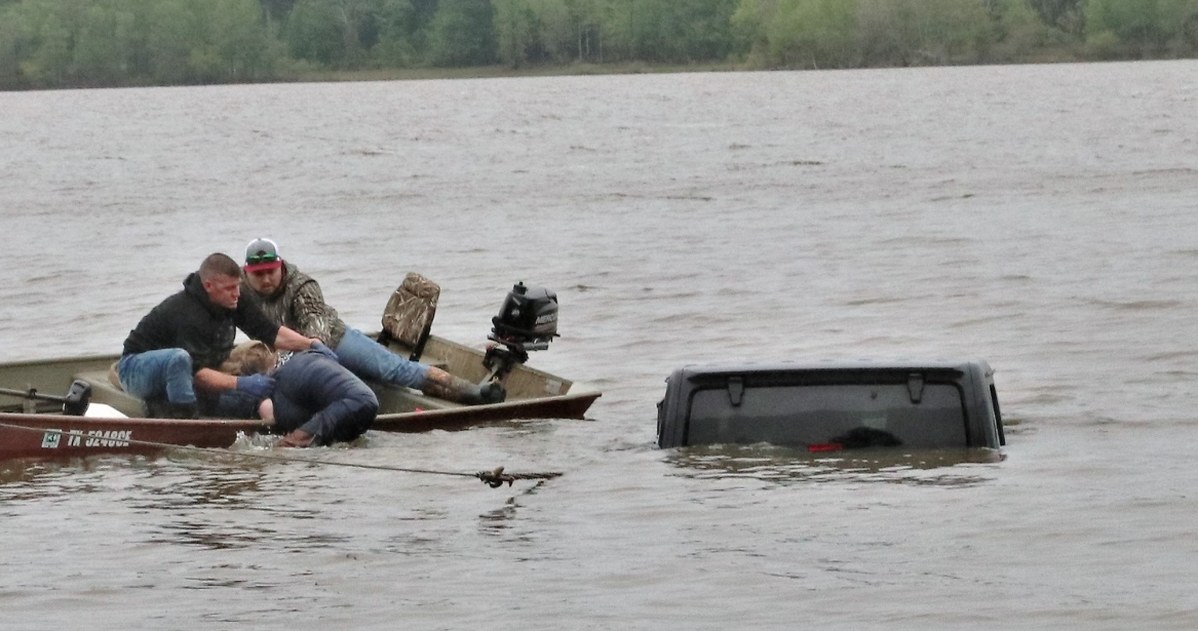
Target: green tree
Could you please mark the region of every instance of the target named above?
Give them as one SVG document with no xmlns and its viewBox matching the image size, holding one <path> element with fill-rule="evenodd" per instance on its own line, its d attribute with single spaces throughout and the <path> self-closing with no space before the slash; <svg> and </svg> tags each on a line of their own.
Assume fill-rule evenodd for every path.
<svg viewBox="0 0 1198 631">
<path fill-rule="evenodd" d="M 1194 44 L 1198 39 L 1198 1 L 1194 0 L 1090 0 L 1087 22 L 1087 48 L 1095 56 L 1107 58 L 1141 57 L 1146 58 L 1162 56 L 1185 50 L 1194 51 Z"/>
<path fill-rule="evenodd" d="M 490 65 L 499 61 L 510 65 L 628 62 L 679 63 L 745 58 L 750 67 L 841 67 L 1067 59 L 1079 55 L 1107 59 L 1192 56 L 1198 53 L 1198 0 L 75 0 L 0 0 L 0 89 L 93 85 L 165 84 L 264 80 L 273 77 L 279 61 L 288 58 L 326 68 Z"/>
<path fill-rule="evenodd" d="M 11 12 L 5 19 L 13 19 L 17 27 L 12 30 L 17 39 L 13 45 L 13 58 L 21 83 L 31 87 L 52 87 L 65 83 L 70 77 L 71 69 L 73 36 L 83 18 L 82 11 L 86 6 L 69 3 L 59 3 L 52 0 L 27 0 L 10 8 Z"/>
<path fill-rule="evenodd" d="M 530 51 L 530 58 L 546 62 L 564 64 L 575 61 L 577 26 L 570 7 L 564 0 L 531 0 L 529 5 L 536 18 L 538 36 Z"/>
<path fill-rule="evenodd" d="M 858 0 L 861 11 L 859 35 L 863 52 L 862 61 L 865 65 L 927 65 L 957 63 L 975 63 L 982 59 L 984 51 L 989 51 L 998 35 L 994 28 L 994 19 L 984 3 L 955 0 Z"/>
<path fill-rule="evenodd" d="M 601 0 L 564 0 L 568 11 L 574 43 L 575 58 L 579 61 L 602 62 L 604 57 L 603 52 L 604 45 L 601 24 L 601 17 L 602 11 Z"/>
<path fill-rule="evenodd" d="M 746 49 L 745 42 L 740 41 L 732 27 L 732 17 L 739 3 L 738 0 L 710 0 L 700 3 L 678 3 L 674 5 L 679 14 L 675 21 L 680 44 L 678 50 L 683 60 L 689 61 L 708 60 L 721 60 L 732 54 L 742 54 Z"/>
<path fill-rule="evenodd" d="M 25 86 L 25 78 L 21 69 L 21 62 L 25 57 L 33 39 L 32 30 L 26 22 L 26 16 L 13 5 L 0 6 L 0 89 L 13 89 Z"/>
<path fill-rule="evenodd" d="M 337 23 L 338 17 L 331 2 L 324 0 L 299 0 L 294 6 L 287 19 L 283 31 L 288 53 L 292 58 L 310 61 L 330 66 L 341 64 L 345 57 L 345 48 L 342 29 Z"/>
<path fill-rule="evenodd" d="M 1041 18 L 1045 24 L 1067 33 L 1079 36 L 1085 31 L 1086 17 L 1085 7 L 1087 0 L 1025 0 L 1028 4 Z"/>
<path fill-rule="evenodd" d="M 604 59 L 640 59 L 659 62 L 680 63 L 723 59 L 733 52 L 743 52 L 747 47 L 734 30 L 732 17 L 740 4 L 740 0 L 694 0 L 690 2 L 673 2 L 666 0 L 605 0 L 594 9 L 600 29 Z"/>
<path fill-rule="evenodd" d="M 750 35 L 752 48 L 751 57 L 756 65 L 770 67 L 844 67 L 856 65 L 858 52 L 856 43 L 857 23 L 857 0 L 743 0 L 732 19 L 737 26 Z"/>
<path fill-rule="evenodd" d="M 383 0 L 376 6 L 375 17 L 377 32 L 377 42 L 370 51 L 375 63 L 385 67 L 408 67 L 415 64 L 417 55 L 413 34 L 417 29 L 415 10 L 410 0 Z"/>
<path fill-rule="evenodd" d="M 283 30 L 288 50 L 293 57 L 340 68 L 360 68 L 369 61 L 372 48 L 379 43 L 385 20 L 393 18 L 398 4 L 384 0 L 299 0 L 292 9 Z"/>
<path fill-rule="evenodd" d="M 990 52 L 990 60 L 1002 62 L 1021 62 L 1036 61 L 1042 58 L 1055 58 L 1063 50 L 1070 50 L 1076 43 L 1076 39 L 1045 23 L 1025 0 L 995 0 L 991 7 L 992 17 L 996 21 L 994 39 Z"/>
<path fill-rule="evenodd" d="M 266 27 L 273 33 L 277 31 L 278 27 L 286 18 L 292 9 L 297 0 L 260 0 L 261 7 Z"/>
<path fill-rule="evenodd" d="M 73 72 L 79 79 L 79 84 L 108 85 L 120 85 L 132 78 L 129 66 L 128 51 L 133 45 L 135 23 L 134 14 L 119 2 L 109 2 L 98 2 L 86 8 L 86 18 L 75 36 L 73 56 Z"/>
<path fill-rule="evenodd" d="M 660 62 L 668 60 L 670 56 L 671 46 L 661 35 L 669 24 L 672 0 L 635 0 L 630 12 L 631 42 L 633 58 L 651 62 Z"/>
<path fill-rule="evenodd" d="M 494 11 L 490 0 L 441 0 L 432 21 L 429 43 L 429 58 L 434 65 L 456 67 L 493 64 L 497 61 L 494 25 Z"/>
<path fill-rule="evenodd" d="M 494 18 L 498 57 L 501 62 L 513 68 L 519 68 L 527 64 L 540 39 L 537 16 L 527 0 L 493 0 L 495 12 Z"/>
<path fill-rule="evenodd" d="M 198 42 L 199 36 L 191 8 L 191 0 L 159 0 L 152 5 L 146 7 L 144 17 L 147 26 L 144 47 L 148 80 L 156 84 L 182 84 L 194 81 L 192 73 L 192 49 Z"/>
<path fill-rule="evenodd" d="M 195 29 L 189 53 L 189 71 L 193 80 L 205 82 L 252 81 L 272 77 L 274 70 L 274 51 L 264 24 L 260 20 L 260 7 L 255 0 L 201 0 L 190 5 L 194 13 L 190 18 Z"/>
</svg>

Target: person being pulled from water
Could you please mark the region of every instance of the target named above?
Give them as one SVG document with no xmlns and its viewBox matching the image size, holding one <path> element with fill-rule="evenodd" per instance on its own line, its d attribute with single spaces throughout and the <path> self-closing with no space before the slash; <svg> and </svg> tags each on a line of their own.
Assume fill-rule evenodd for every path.
<svg viewBox="0 0 1198 631">
<path fill-rule="evenodd" d="M 276 386 L 271 396 L 259 405 L 259 414 L 264 420 L 274 423 L 276 430 L 285 434 L 277 444 L 288 447 L 302 447 L 352 441 L 365 432 L 374 421 L 379 405 L 376 395 L 364 382 L 338 363 L 335 354 L 322 344 L 310 350 L 285 355 L 281 366 L 275 367 L 279 357 L 263 343 L 254 341 L 239 345 L 221 369 L 232 374 L 250 375 L 267 372 L 273 376 Z"/>
<path fill-rule="evenodd" d="M 247 245 L 243 278 L 248 291 L 259 303 L 264 313 L 275 322 L 322 340 L 333 349 L 340 364 L 363 379 L 418 389 L 427 394 L 448 400 L 469 404 L 498 403 L 507 397 L 501 384 L 494 382 L 481 386 L 450 374 L 445 370 L 401 357 L 354 328 L 348 327 L 325 301 L 318 283 L 295 266 L 281 258 L 277 244 L 270 239 L 258 238 Z"/>
<path fill-rule="evenodd" d="M 173 418 L 195 418 L 198 414 L 237 418 L 254 418 L 259 403 L 272 393 L 274 379 L 262 374 L 238 377 L 221 372 L 219 368 L 233 349 L 236 330 L 240 329 L 251 337 L 282 349 L 297 351 L 320 345 L 319 339 L 304 336 L 291 329 L 272 322 L 253 301 L 240 300 L 240 270 L 236 261 L 223 253 L 213 253 L 204 259 L 199 268 L 185 279 L 182 290 L 164 300 L 143 317 L 125 340 L 116 371 L 124 391 L 146 400 L 149 416 Z"/>
</svg>

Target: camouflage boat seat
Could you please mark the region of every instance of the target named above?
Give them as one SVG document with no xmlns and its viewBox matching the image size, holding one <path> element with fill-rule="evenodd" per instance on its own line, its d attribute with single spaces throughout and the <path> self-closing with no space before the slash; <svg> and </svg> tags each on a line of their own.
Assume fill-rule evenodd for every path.
<svg viewBox="0 0 1198 631">
<path fill-rule="evenodd" d="M 402 283 L 392 294 L 385 308 L 382 318 L 382 329 L 378 338 L 379 343 L 391 347 L 395 347 L 409 353 L 411 361 L 418 361 L 423 353 L 425 345 L 429 337 L 438 302 L 440 290 L 439 285 L 417 273 L 408 273 Z"/>
</svg>

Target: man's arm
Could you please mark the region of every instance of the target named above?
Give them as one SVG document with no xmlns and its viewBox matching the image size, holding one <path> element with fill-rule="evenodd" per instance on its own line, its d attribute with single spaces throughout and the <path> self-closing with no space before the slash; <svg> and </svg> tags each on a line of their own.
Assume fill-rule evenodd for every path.
<svg viewBox="0 0 1198 631">
<path fill-rule="evenodd" d="M 300 351 L 310 349 L 312 345 L 322 341 L 318 338 L 312 337 L 307 337 L 285 326 L 280 326 L 274 341 L 274 346 L 281 350 Z"/>
<path fill-rule="evenodd" d="M 324 301 L 323 294 L 317 282 L 311 278 L 302 283 L 296 291 L 290 307 L 291 314 L 295 321 L 295 330 L 305 335 L 325 340 L 331 340 L 333 320 L 337 317 L 335 311 Z"/>
<path fill-rule="evenodd" d="M 201 368 L 193 377 L 196 388 L 202 390 L 220 392 L 218 391 L 240 390 L 258 398 L 264 398 L 269 397 L 275 386 L 275 378 L 264 374 L 257 374 L 239 377 L 208 368 Z"/>
<path fill-rule="evenodd" d="M 238 327 L 253 339 L 257 339 L 273 346 L 278 350 L 300 351 L 309 349 L 314 343 L 322 341 L 317 337 L 309 337 L 301 334 L 290 328 L 272 322 L 260 308 L 256 301 L 244 300 L 238 303 L 238 319 L 236 320 Z"/>
<path fill-rule="evenodd" d="M 216 392 L 236 389 L 237 381 L 237 376 L 228 374 L 209 368 L 200 368 L 194 375 L 194 382 L 195 386 L 203 390 Z"/>
</svg>

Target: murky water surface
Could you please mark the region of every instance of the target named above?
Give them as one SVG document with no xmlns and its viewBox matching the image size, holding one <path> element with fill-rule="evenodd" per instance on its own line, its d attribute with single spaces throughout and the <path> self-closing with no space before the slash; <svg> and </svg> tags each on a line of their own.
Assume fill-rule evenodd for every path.
<svg viewBox="0 0 1198 631">
<path fill-rule="evenodd" d="M 587 420 L 515 423 L 461 432 L 370 436 L 363 447 L 320 450 L 325 461 L 466 472 L 488 469 L 565 472 L 560 479 L 493 489 L 463 478 L 183 453 L 152 459 L 104 458 L 64 464 L 0 463 L 0 609 L 13 629 L 105 628 L 412 629 L 979 628 L 1193 629 L 1198 623 L 1194 395 L 1197 371 L 1198 137 L 1196 62 L 251 86 L 0 94 L 0 210 L 7 245 L 0 254 L 0 348 L 7 359 L 116 352 L 129 329 L 212 250 L 234 254 L 257 235 L 276 238 L 287 257 L 320 280 L 328 298 L 354 326 L 375 329 L 389 293 L 408 270 L 422 272 L 443 285 L 437 333 L 481 344 L 509 286 L 519 280 L 558 291 L 563 337 L 531 363 L 604 390 Z M 654 448 L 655 408 L 670 370 L 691 362 L 981 356 L 993 364 L 1008 428 L 1003 458 L 971 452 L 875 453 L 821 459 L 768 446 L 664 451 Z"/>
</svg>

